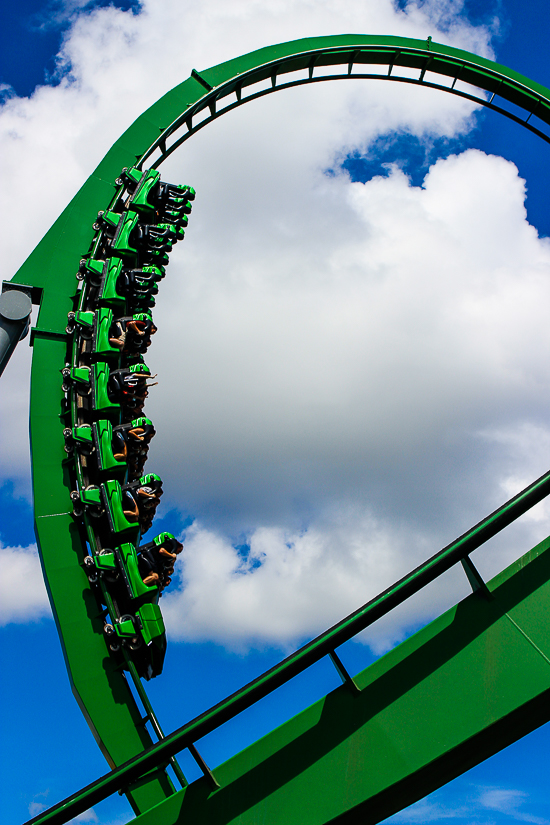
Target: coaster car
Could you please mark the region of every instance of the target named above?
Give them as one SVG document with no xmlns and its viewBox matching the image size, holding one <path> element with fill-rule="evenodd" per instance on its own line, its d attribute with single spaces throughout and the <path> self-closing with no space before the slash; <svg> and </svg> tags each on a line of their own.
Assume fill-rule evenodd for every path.
<svg viewBox="0 0 550 825">
<path fill-rule="evenodd" d="M 123 353 L 130 356 L 142 354 L 146 352 L 151 342 L 151 337 L 157 330 L 150 312 L 135 313 L 131 315 L 114 318 L 112 309 L 105 307 L 101 307 L 94 311 L 83 311 L 69 312 L 68 317 L 67 332 L 71 335 L 76 329 L 81 337 L 92 339 L 92 352 L 95 357 L 101 359 L 116 359 Z"/>
<path fill-rule="evenodd" d="M 68 313 L 68 323 L 66 329 L 68 334 L 78 333 L 80 337 L 92 340 L 92 351 L 94 356 L 103 359 L 119 359 L 121 349 L 110 342 L 113 323 L 113 310 L 104 306 L 95 311 L 77 311 Z"/>
<path fill-rule="evenodd" d="M 162 670 L 166 647 L 165 630 L 158 601 L 163 589 L 169 584 L 175 561 L 183 546 L 172 533 L 163 532 L 150 542 L 137 548 L 134 543 L 127 541 L 115 546 L 113 550 L 106 548 L 99 553 L 85 558 L 84 567 L 91 583 L 96 584 L 99 579 L 110 594 L 116 616 L 111 615 L 111 622 L 104 626 L 105 637 L 110 650 L 116 654 L 122 646 L 129 649 L 133 660 L 141 676 L 148 678 L 158 675 Z"/>
<path fill-rule="evenodd" d="M 139 417 L 130 422 L 113 427 L 109 420 L 103 419 L 88 425 L 81 425 L 64 431 L 67 451 L 70 452 L 74 449 L 81 454 L 89 455 L 95 452 L 97 459 L 97 468 L 100 474 L 108 474 L 120 480 L 127 476 L 129 482 L 141 478 L 146 460 L 150 442 L 155 434 L 155 429 L 151 420 L 145 417 Z"/>
<path fill-rule="evenodd" d="M 126 542 L 113 550 L 105 548 L 100 553 L 84 558 L 84 568 L 91 583 L 96 584 L 99 579 L 111 596 L 115 615 L 110 616 L 111 621 L 104 624 L 104 635 L 109 648 L 115 655 L 124 647 L 129 651 L 140 676 L 149 679 L 160 674 L 162 671 L 166 648 L 165 628 L 158 602 L 159 590 L 155 585 L 151 587 L 144 584 L 139 574 L 136 550 L 134 544 Z"/>
<path fill-rule="evenodd" d="M 135 615 L 125 614 L 114 620 L 114 624 L 108 623 L 104 624 L 104 632 L 107 643 L 111 651 L 116 652 L 123 645 L 131 651 L 131 657 L 140 676 L 148 680 L 161 674 L 167 646 L 164 623 L 159 606 L 155 603 L 146 602 L 135 610 Z"/>
<path fill-rule="evenodd" d="M 93 227 L 102 232 L 102 245 L 105 256 L 112 255 L 122 258 L 126 263 L 136 264 L 139 258 L 142 263 L 157 263 L 164 266 L 168 261 L 168 254 L 176 241 L 182 239 L 185 231 L 168 223 L 160 225 L 141 223 L 138 213 L 131 211 L 124 212 L 120 214 L 112 211 L 106 211 L 98 213 L 98 218 Z"/>
<path fill-rule="evenodd" d="M 95 456 L 98 473 L 125 480 L 128 470 L 128 460 L 126 446 L 122 438 L 123 452 L 120 443 L 121 437 L 113 432 L 113 427 L 110 421 L 103 419 L 90 424 L 86 424 L 64 429 L 65 448 L 68 453 L 75 451 L 80 455 Z"/>
<path fill-rule="evenodd" d="M 132 269 L 124 266 L 122 259 L 114 257 L 105 260 L 83 259 L 80 263 L 80 267 L 77 277 L 84 280 L 97 291 L 92 296 L 93 302 L 98 305 L 110 307 L 113 311 L 123 315 L 127 311 L 140 311 L 154 305 L 153 297 L 158 291 L 158 282 L 165 277 L 165 271 L 163 267 L 151 265 L 145 266 L 139 269 Z"/>
<path fill-rule="evenodd" d="M 162 591 L 169 583 L 169 578 L 172 573 L 177 556 L 183 550 L 183 545 L 171 533 L 163 532 L 151 541 L 137 548 L 129 542 L 122 543 L 113 550 L 105 549 L 99 553 L 86 559 L 85 566 L 88 577 L 93 584 L 101 577 L 109 586 L 120 579 L 124 586 L 124 593 L 117 592 L 117 601 L 130 600 L 134 603 L 133 608 L 145 602 L 156 603 Z"/>
<path fill-rule="evenodd" d="M 147 474 L 136 481 L 121 485 L 119 481 L 112 479 L 106 481 L 98 487 L 91 487 L 79 492 L 80 503 L 85 507 L 102 507 L 106 514 L 111 535 L 119 539 L 123 535 L 127 541 L 134 541 L 139 534 L 144 534 L 151 526 L 162 492 L 162 482 L 158 475 L 152 474 Z"/>
<path fill-rule="evenodd" d="M 104 362 L 98 362 L 89 367 L 71 367 L 67 365 L 62 371 L 63 380 L 62 389 L 67 393 L 72 387 L 80 396 L 91 396 L 91 409 L 100 413 L 117 415 L 121 412 L 141 414 L 148 391 L 147 379 L 152 377 L 149 368 L 143 363 L 134 364 L 128 367 L 113 370 Z"/>
<path fill-rule="evenodd" d="M 166 220 L 184 226 L 188 223 L 185 217 L 191 212 L 191 202 L 195 197 L 195 191 L 192 187 L 169 184 L 161 181 L 159 172 L 155 170 L 148 170 L 142 171 L 135 168 L 125 168 L 117 181 L 119 185 L 124 183 L 125 187 L 131 194 L 125 206 L 148 217 L 158 214 L 162 220 Z"/>
<path fill-rule="evenodd" d="M 138 249 L 132 244 L 131 237 L 133 230 L 138 226 L 139 216 L 136 212 L 129 212 L 117 213 L 109 210 L 99 213 L 96 221 L 93 226 L 94 230 L 103 232 L 103 245 L 106 253 L 125 259 L 127 263 L 135 263 L 137 259 Z"/>
<path fill-rule="evenodd" d="M 101 545 L 112 545 L 113 541 L 129 541 L 135 544 L 139 540 L 140 530 L 139 518 L 134 515 L 133 509 L 125 512 L 125 507 L 129 504 L 123 498 L 123 488 L 118 480 L 110 479 L 99 485 L 89 485 L 85 488 L 71 491 L 71 498 L 73 505 L 73 514 L 78 518 L 85 512 L 88 518 L 97 519 L 95 530 L 99 536 Z M 130 506 L 134 507 L 132 499 Z"/>
</svg>

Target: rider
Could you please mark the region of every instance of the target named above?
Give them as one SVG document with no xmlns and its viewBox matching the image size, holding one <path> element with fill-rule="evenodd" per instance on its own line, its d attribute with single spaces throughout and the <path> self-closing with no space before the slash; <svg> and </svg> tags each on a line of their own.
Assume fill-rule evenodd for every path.
<svg viewBox="0 0 550 825">
<path fill-rule="evenodd" d="M 151 336 L 156 333 L 157 329 L 150 314 L 151 313 L 143 312 L 128 316 L 121 317 L 114 320 L 110 332 L 109 343 L 113 346 L 119 348 L 122 352 L 136 354 L 145 352 L 151 343 Z"/>
<path fill-rule="evenodd" d="M 178 554 L 183 550 L 183 545 L 171 533 L 163 532 L 152 541 L 138 548 L 138 565 L 144 584 L 151 586 L 156 584 L 161 592 L 171 581 L 171 576 L 174 570 L 174 564 Z"/>
<path fill-rule="evenodd" d="M 157 506 L 163 493 L 162 482 L 159 476 L 153 473 L 149 473 L 137 480 L 124 485 L 122 489 L 123 503 L 123 512 L 127 520 L 132 523 L 138 522 L 144 534 L 151 526 Z"/>
</svg>

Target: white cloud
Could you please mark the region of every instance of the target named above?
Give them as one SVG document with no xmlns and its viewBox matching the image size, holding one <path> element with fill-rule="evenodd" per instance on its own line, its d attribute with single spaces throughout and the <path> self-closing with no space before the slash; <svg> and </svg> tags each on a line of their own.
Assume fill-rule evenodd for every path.
<svg viewBox="0 0 550 825">
<path fill-rule="evenodd" d="M 396 165 L 389 176 L 356 185 L 337 170 L 348 152 L 362 152 L 382 133 L 414 134 L 422 141 L 465 135 L 474 124 L 472 103 L 439 93 L 387 83 L 351 82 L 290 91 L 249 104 L 201 132 L 166 164 L 165 178 L 190 182 L 199 190 L 185 244 L 175 253 L 154 314 L 160 329 L 148 360 L 161 379 L 146 409 L 158 428 L 148 467 L 165 477 L 166 500 L 197 516 L 185 549 L 185 591 L 162 600 L 172 636 L 215 639 L 236 646 L 265 641 L 286 645 L 335 621 L 499 504 L 507 485 L 540 475 L 541 451 L 520 452 L 500 434 L 523 432 L 533 445 L 541 432 L 546 439 L 546 366 L 549 247 L 525 221 L 524 185 L 512 163 L 473 150 L 436 163 L 422 187 L 413 187 Z M 389 33 L 438 40 L 490 56 L 489 30 L 465 22 L 460 2 L 411 3 L 403 13 L 388 0 L 231 2 L 178 3 L 146 0 L 139 15 L 108 8 L 76 14 L 61 55 L 69 72 L 57 87 L 40 87 L 30 99 L 9 98 L 0 112 L 1 167 L 11 199 L 2 204 L 6 277 L 10 277 L 121 131 L 170 86 L 198 70 L 275 41 L 346 31 Z M 9 369 L 11 393 L 1 395 L 2 431 L 8 458 L 3 470 L 13 477 L 26 473 L 26 366 L 21 347 Z M 399 614 L 368 640 L 379 650 L 402 636 L 404 628 L 432 614 L 462 591 L 451 579 L 445 590 Z M 494 572 L 518 550 L 511 541 L 489 554 Z M 232 545 L 249 541 L 256 564 L 244 563 Z M 522 528 L 524 538 L 545 527 L 547 516 Z M 21 221 L 29 191 L 33 191 L 33 221 Z"/>
<path fill-rule="evenodd" d="M 47 804 L 34 801 L 29 804 L 29 813 L 32 818 L 36 816 L 47 808 Z"/>
<path fill-rule="evenodd" d="M 389 177 L 353 185 L 344 177 L 318 182 L 300 197 L 292 169 L 275 215 L 266 225 L 239 220 L 241 203 L 232 189 L 237 239 L 224 238 L 225 267 L 216 272 L 217 252 L 204 254 L 203 221 L 208 222 L 209 202 L 197 208 L 187 247 L 188 269 L 179 279 L 180 263 L 173 263 L 161 331 L 151 356 L 163 382 L 149 404 L 159 430 L 151 452 L 173 498 L 201 517 L 187 537 L 183 594 L 166 598 L 164 609 L 171 633 L 182 638 L 215 638 L 230 644 L 264 641 L 286 644 L 319 630 L 351 611 L 466 529 L 547 469 L 544 449 L 550 435 L 543 421 L 547 398 L 545 353 L 550 343 L 543 313 L 550 291 L 550 247 L 525 220 L 524 185 L 512 163 L 472 150 L 435 163 L 420 189 L 395 168 Z M 404 630 L 466 593 L 455 578 L 439 592 L 437 586 L 367 638 L 378 650 L 401 638 Z M 480 561 L 484 573 L 491 576 L 545 535 L 549 522 L 543 506 L 506 538 L 495 540 Z M 260 567 L 249 569 L 230 544 L 243 532 Z M 238 257 L 251 242 L 268 247 L 267 260 L 258 255 L 256 267 Z M 177 381 L 164 385 L 174 335 L 178 339 Z"/>
<path fill-rule="evenodd" d="M 0 626 L 13 622 L 18 623 L 37 620 L 45 616 L 51 616 L 51 611 L 42 575 L 39 559 L 35 544 L 28 547 L 6 547 L 0 545 L 0 565 L 2 572 L 0 583 Z"/>
<path fill-rule="evenodd" d="M 57 86 L 40 86 L 30 98 L 9 97 L 0 109 L 0 171 L 8 197 L 0 201 L 0 217 L 4 230 L 2 277 L 10 279 L 120 133 L 145 109 L 172 86 L 189 76 L 192 66 L 201 69 L 259 47 L 288 39 L 346 31 L 391 33 L 424 38 L 430 31 L 435 38 L 490 56 L 488 29 L 470 26 L 460 15 L 462 4 L 449 0 L 410 5 L 407 13 L 397 11 L 390 0 L 323 0 L 313 5 L 305 0 L 252 1 L 227 3 L 216 0 L 200 3 L 145 0 L 138 15 L 111 7 L 78 13 L 79 2 L 58 3 L 56 7 L 74 13 L 59 59 L 67 74 Z M 468 129 L 472 104 L 443 95 L 422 94 L 422 90 L 385 88 L 393 84 L 366 84 L 353 82 L 291 95 L 274 96 L 266 107 L 260 104 L 244 117 L 232 115 L 232 151 L 239 153 L 250 126 L 258 118 L 278 128 L 265 130 L 257 147 L 245 149 L 250 161 L 248 175 L 252 178 L 281 147 L 278 132 L 291 128 L 294 139 L 284 147 L 294 165 L 313 169 L 353 147 L 363 146 L 380 132 L 395 128 L 449 135 Z M 0 406 L 3 463 L 1 476 L 15 478 L 28 474 L 27 441 L 28 350 L 24 355 L 24 343 L 14 357 L 18 366 L 9 366 L 3 381 L 9 381 L 10 393 L 1 393 Z M 198 156 L 192 158 L 193 178 L 201 179 L 202 199 L 217 187 L 243 189 L 243 182 L 226 162 L 228 154 L 219 151 L 219 130 L 212 126 L 212 139 L 198 144 Z M 209 232 L 223 243 L 230 227 L 222 202 L 211 210 Z M 254 226 L 268 213 L 273 201 L 266 199 L 265 212 L 255 207 L 240 216 L 249 220 L 250 237 L 254 237 Z M 273 165 L 273 174 L 267 176 L 267 192 L 283 194 L 284 180 Z M 28 192 L 33 191 L 32 222 L 19 219 L 28 208 Z M 261 244 L 252 247 L 248 267 L 255 267 Z M 244 188 L 256 192 L 251 180 Z M 207 262 L 207 269 L 224 260 Z"/>
<path fill-rule="evenodd" d="M 537 816 L 521 810 L 524 804 L 529 801 L 529 794 L 522 790 L 494 787 L 480 788 L 479 799 L 479 804 L 487 810 L 502 813 L 511 817 L 516 821 L 521 822 L 533 823 L 533 825 L 548 825 L 548 819 Z"/>
<path fill-rule="evenodd" d="M 234 649 L 265 644 L 291 646 L 305 635 L 311 636 L 340 619 L 390 585 L 398 572 L 404 573 L 403 564 L 418 563 L 430 553 L 422 536 L 406 536 L 381 525 L 371 516 L 358 508 L 349 507 L 332 513 L 306 530 L 294 533 L 275 528 L 259 527 L 248 537 L 249 550 L 238 552 L 226 537 L 195 524 L 187 533 L 182 559 L 183 585 L 181 592 L 167 593 L 163 600 L 163 613 L 172 638 L 193 641 L 212 639 Z M 359 637 L 379 654 L 402 639 L 406 629 L 429 618 L 434 611 L 448 606 L 466 592 L 467 586 L 461 577 L 452 574 L 446 588 L 429 589 L 429 599 L 412 599 Z"/>
</svg>

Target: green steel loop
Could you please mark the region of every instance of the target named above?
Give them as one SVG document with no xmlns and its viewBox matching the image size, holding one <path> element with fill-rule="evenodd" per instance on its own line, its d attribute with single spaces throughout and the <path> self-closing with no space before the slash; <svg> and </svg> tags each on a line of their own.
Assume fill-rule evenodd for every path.
<svg viewBox="0 0 550 825">
<path fill-rule="evenodd" d="M 351 35 L 346 37 L 335 47 L 314 48 L 315 39 L 298 42 L 311 47 L 300 54 L 286 54 L 285 46 L 296 44 L 285 44 L 260 51 L 272 53 L 275 48 L 282 52 L 279 58 L 245 70 L 241 66 L 242 58 L 230 62 L 239 74 L 228 79 L 218 70 L 230 64 L 224 64 L 199 73 L 193 70 L 192 77 L 200 82 L 208 91 L 196 104 L 191 106 L 165 130 L 140 160 L 141 165 L 158 149 L 161 156 L 151 165 L 157 167 L 177 148 L 199 130 L 220 116 L 247 102 L 277 91 L 311 83 L 345 79 L 390 80 L 442 90 L 481 104 L 508 117 L 550 143 L 550 136 L 528 122 L 533 115 L 550 124 L 550 112 L 547 89 L 500 65 L 465 52 L 430 42 L 421 49 L 412 45 L 417 42 L 407 38 L 371 37 L 365 39 L 373 42 L 357 47 L 358 38 Z M 492 102 L 496 95 L 525 109 L 529 115 L 524 119 Z M 388 74 L 353 71 L 354 67 L 369 64 L 389 65 Z M 458 81 L 468 83 L 492 94 L 489 100 L 456 87 Z M 314 76 L 315 68 L 343 65 L 347 67 L 347 73 Z M 427 72 L 455 78 L 451 87 L 424 79 Z M 243 97 L 242 90 L 267 79 L 271 79 L 271 87 Z M 309 77 L 278 83 L 280 76 L 307 69 Z M 402 67 L 419 69 L 419 78 L 406 78 L 392 73 Z M 207 109 L 211 114 L 193 127 L 193 119 Z M 218 109 L 219 102 L 234 93 L 237 99 Z M 185 126 L 186 131 L 168 146 L 167 141 Z"/>
<path fill-rule="evenodd" d="M 268 47 L 196 73 L 170 91 L 139 117 L 118 139 L 12 280 L 43 293 L 37 325 L 32 333 L 33 353 L 30 420 L 36 533 L 43 569 L 73 691 L 111 768 L 121 765 L 153 745 L 124 676 L 108 656 L 102 636 L 102 618 L 81 565 L 85 554 L 84 538 L 71 516 L 70 479 L 63 446 L 63 410 L 60 372 L 67 358 L 66 319 L 76 296 L 75 272 L 80 258 L 88 249 L 94 216 L 116 196 L 115 180 L 123 167 L 135 164 L 157 166 L 189 137 L 217 117 L 250 100 L 284 88 L 332 79 L 383 79 L 427 86 L 459 95 L 506 115 L 549 142 L 544 130 L 530 122 L 531 117 L 550 125 L 550 91 L 516 72 L 468 52 L 427 41 L 388 36 L 344 35 L 304 39 Z M 128 796 L 137 814 L 173 795 L 175 790 L 164 772 L 160 770 L 132 789 Z M 495 103 L 495 96 L 524 110 L 524 119 Z M 316 69 L 344 65 L 346 72 L 315 77 Z M 418 69 L 418 79 L 398 77 L 399 67 Z M 386 75 L 355 70 L 374 64 L 387 67 Z M 279 78 L 295 71 L 307 72 L 307 77 L 277 83 Z M 242 92 L 267 79 L 272 85 L 247 95 Z M 458 86 L 463 82 L 482 90 L 480 97 Z M 430 79 L 435 75 L 452 80 L 451 86 Z M 199 124 L 197 117 L 207 115 Z"/>
</svg>

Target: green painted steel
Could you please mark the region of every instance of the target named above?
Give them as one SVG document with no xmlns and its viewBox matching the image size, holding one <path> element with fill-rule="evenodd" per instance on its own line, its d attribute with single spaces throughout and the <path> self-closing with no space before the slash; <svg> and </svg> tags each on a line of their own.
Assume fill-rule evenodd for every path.
<svg viewBox="0 0 550 825">
<path fill-rule="evenodd" d="M 361 692 L 355 695 L 344 685 L 214 770 L 221 789 L 212 792 L 203 778 L 136 820 L 136 825 L 180 825 L 199 822 L 211 825 L 324 825 L 328 823 L 377 823 L 419 799 L 550 719 L 550 538 L 546 540 L 490 582 L 491 600 L 474 593 L 354 678 Z"/>
<path fill-rule="evenodd" d="M 102 620 L 82 567 L 84 553 L 83 538 L 71 517 L 70 485 L 63 444 L 63 411 L 60 372 L 67 360 L 66 314 L 74 308 L 78 260 L 89 248 L 95 214 L 112 202 L 116 189 L 114 182 L 123 167 L 133 165 L 135 159 L 154 167 L 210 120 L 257 96 L 304 83 L 346 78 L 373 78 L 425 85 L 463 96 L 500 111 L 548 140 L 541 126 L 550 123 L 550 92 L 546 88 L 500 65 L 466 52 L 430 42 L 383 36 L 343 35 L 295 41 L 266 48 L 197 73 L 173 89 L 137 119 L 115 144 L 14 277 L 16 283 L 42 290 L 40 313 L 33 335 L 34 352 L 31 385 L 31 438 L 36 532 L 44 573 L 75 695 L 111 767 L 122 764 L 151 744 L 123 674 L 112 666 L 101 632 Z M 132 788 L 130 798 L 136 812 L 145 811 L 168 797 L 179 800 L 166 774 L 160 773 Z M 525 119 L 507 112 L 494 102 L 495 95 L 525 110 Z M 332 76 L 315 77 L 316 67 L 344 66 Z M 418 79 L 397 77 L 400 66 L 419 69 Z M 494 95 L 491 99 L 460 87 L 464 81 Z M 253 85 L 271 77 L 271 88 L 254 92 Z M 389 67 L 385 75 L 366 70 L 373 65 Z M 433 81 L 434 75 L 453 80 L 452 86 Z M 196 120 L 207 108 L 208 116 L 198 125 Z M 291 72 L 304 72 L 305 78 L 292 77 Z"/>
</svg>

